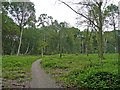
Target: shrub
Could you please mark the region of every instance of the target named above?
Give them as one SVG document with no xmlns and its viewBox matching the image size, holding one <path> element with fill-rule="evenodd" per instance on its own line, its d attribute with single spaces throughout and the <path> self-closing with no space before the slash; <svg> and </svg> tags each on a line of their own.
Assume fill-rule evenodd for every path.
<svg viewBox="0 0 120 90">
<path fill-rule="evenodd" d="M 88 72 L 88 73 L 82 70 L 76 69 L 78 70 L 71 71 L 73 72 L 68 73 L 68 78 L 66 84 L 67 87 L 80 87 L 95 88 L 120 88 L 120 83 L 119 83 L 120 81 L 120 80 L 119 80 L 117 75 L 113 75 L 112 73 L 97 71 L 98 72 Z"/>
<path fill-rule="evenodd" d="M 42 63 L 42 67 L 45 68 L 56 68 L 57 66 L 56 62 L 52 62 L 48 61 L 50 62 L 40 62 Z"/>
</svg>

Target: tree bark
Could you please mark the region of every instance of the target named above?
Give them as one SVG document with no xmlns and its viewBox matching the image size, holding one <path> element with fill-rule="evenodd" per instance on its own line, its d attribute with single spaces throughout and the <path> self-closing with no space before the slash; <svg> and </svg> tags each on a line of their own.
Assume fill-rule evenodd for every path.
<svg viewBox="0 0 120 90">
<path fill-rule="evenodd" d="M 28 42 L 28 44 L 25 54 L 27 54 L 29 49 L 30 42 Z"/>
<path fill-rule="evenodd" d="M 87 41 L 86 46 L 87 44 L 86 48 L 87 52 L 87 57 L 89 54 L 89 42 L 88 37 L 89 27 L 88 25 L 87 34 L 87 38 L 86 43 Z"/>
<path fill-rule="evenodd" d="M 42 48 L 41 55 L 43 58 L 43 50 Z"/>
<path fill-rule="evenodd" d="M 118 54 L 119 52 L 118 59 L 118 70 L 119 80 L 120 78 L 120 41 L 119 43 L 120 39 L 120 32 L 118 32 Z"/>
<path fill-rule="evenodd" d="M 102 40 L 102 31 L 103 30 L 99 29 L 99 55 L 102 60 L 103 58 L 103 53 Z"/>
<path fill-rule="evenodd" d="M 62 28 L 60 31 L 60 59 L 62 56 L 62 41 L 61 43 L 62 37 Z"/>
<path fill-rule="evenodd" d="M 22 39 L 23 27 L 24 15 L 24 8 L 25 10 L 24 5 L 24 1 L 23 3 L 22 12 L 23 10 L 22 15 L 22 17 L 20 25 L 20 38 L 18 50 L 17 55 L 17 57 L 20 53 L 21 45 Z"/>
<path fill-rule="evenodd" d="M 116 47 L 115 51 L 118 53 L 119 52 L 118 48 L 118 44 L 117 39 L 116 30 L 115 23 L 113 23 L 114 30 L 115 38 L 115 47 Z"/>
<path fill-rule="evenodd" d="M 60 45 L 59 40 L 58 38 L 57 47 L 57 54 L 59 54 L 59 49 Z"/>
<path fill-rule="evenodd" d="M 44 44 L 46 42 L 45 33 L 44 31 Z M 44 53 L 46 50 L 46 46 L 44 46 Z"/>
<path fill-rule="evenodd" d="M 20 51 L 22 39 L 23 28 L 21 27 L 20 31 L 21 29 L 21 31 L 19 44 L 17 55 L 17 57 L 20 53 Z"/>
<path fill-rule="evenodd" d="M 99 20 L 99 29 L 98 27 L 99 31 L 99 55 L 102 60 L 103 58 L 103 46 L 101 45 L 103 45 L 102 32 L 102 17 L 101 13 L 102 15 L 101 8 L 102 2 L 99 3 L 99 9 L 98 7 L 99 13 L 98 12 Z"/>
</svg>

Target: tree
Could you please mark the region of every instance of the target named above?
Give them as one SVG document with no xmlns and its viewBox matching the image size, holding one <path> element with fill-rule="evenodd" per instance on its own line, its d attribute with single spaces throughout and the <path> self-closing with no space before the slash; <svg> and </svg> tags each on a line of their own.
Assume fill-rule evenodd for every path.
<svg viewBox="0 0 120 90">
<path fill-rule="evenodd" d="M 62 56 L 62 48 L 63 50 L 62 45 L 62 34 L 63 30 L 65 27 L 66 22 L 61 22 L 59 26 L 60 26 L 59 34 L 60 44 L 60 59 Z"/>
<path fill-rule="evenodd" d="M 62 56 L 62 29 L 64 28 L 61 28 L 59 32 L 60 36 L 60 59 Z M 62 22 L 61 25 L 63 24 Z"/>
<path fill-rule="evenodd" d="M 83 2 L 73 3 L 79 5 L 80 5 L 84 7 L 90 8 L 92 16 L 93 17 L 89 18 L 88 19 L 87 14 L 84 13 L 84 14 L 80 12 L 78 12 L 75 10 L 68 4 L 63 1 L 59 0 L 61 2 L 67 6 L 73 11 L 79 15 L 83 17 L 91 23 L 92 26 L 93 24 L 93 26 L 97 31 L 98 29 L 98 33 L 99 39 L 98 38 L 99 42 L 98 44 L 99 48 L 99 55 L 102 60 L 103 58 L 103 48 L 102 44 L 103 46 L 102 34 L 103 30 L 102 32 L 103 28 L 103 22 L 104 24 L 103 12 L 105 12 L 101 10 L 104 10 L 105 4 L 106 6 L 107 0 L 104 5 L 103 2 L 94 0 L 91 0 L 91 2 Z M 81 9 L 82 11 L 82 8 Z"/>
<path fill-rule="evenodd" d="M 38 19 L 39 26 L 38 24 L 39 27 L 41 24 L 44 30 L 44 43 L 46 42 L 45 30 L 46 26 L 50 25 L 50 21 L 52 25 L 52 19 L 54 19 L 50 16 L 47 16 L 47 14 L 41 14 Z M 43 51 L 41 52 L 42 58 L 45 51 L 45 45 L 43 49 L 42 48 Z M 43 45 L 44 45 L 44 44 L 43 44 Z"/>
<path fill-rule="evenodd" d="M 115 41 L 115 48 L 118 53 L 118 46 L 117 41 L 117 37 L 116 33 L 117 33 L 116 29 L 118 21 L 118 7 L 116 5 L 110 4 L 112 5 L 107 6 L 106 11 L 105 10 L 106 14 L 107 18 L 108 16 L 108 20 L 106 20 L 109 24 L 109 25 L 113 26 L 114 33 Z"/>
<path fill-rule="evenodd" d="M 16 48 L 17 43 L 18 45 L 18 39 L 19 31 L 17 31 L 19 27 L 14 23 L 12 19 L 7 16 L 3 14 L 2 15 L 2 43 L 3 41 L 2 45 L 3 49 L 3 54 L 15 54 Z"/>
<path fill-rule="evenodd" d="M 120 78 L 120 30 L 117 35 L 118 40 L 117 38 L 118 42 L 117 40 L 118 44 L 118 51 L 119 49 L 118 54 L 119 52 L 118 59 L 118 70 L 119 80 Z"/>
<path fill-rule="evenodd" d="M 2 15 L 1 13 L 2 17 L 2 54 L 15 54 L 16 50 L 16 45 L 18 45 L 18 39 L 19 31 L 17 31 L 18 29 L 18 27 L 8 15 L 9 7 L 9 2 L 2 2 Z"/>
<path fill-rule="evenodd" d="M 30 20 L 31 14 L 32 16 L 34 12 L 35 14 L 34 4 L 31 2 L 11 2 L 9 11 L 13 18 L 13 20 L 16 20 L 14 22 L 18 25 L 20 29 L 19 44 L 17 53 L 17 57 L 20 53 L 20 51 L 22 40 L 23 29 L 26 25 L 28 22 L 29 20 L 30 22 L 29 18 Z"/>
</svg>

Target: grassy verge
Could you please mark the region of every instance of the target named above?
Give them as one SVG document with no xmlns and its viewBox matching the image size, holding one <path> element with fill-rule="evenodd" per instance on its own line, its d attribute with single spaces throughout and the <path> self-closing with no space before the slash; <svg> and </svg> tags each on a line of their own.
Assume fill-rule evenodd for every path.
<svg viewBox="0 0 120 90">
<path fill-rule="evenodd" d="M 58 84 L 61 87 L 73 87 L 90 88 L 119 88 L 120 86 L 120 84 L 118 78 L 118 63 L 117 65 L 118 58 L 118 54 L 105 54 L 104 57 L 105 59 L 101 61 L 98 57 L 98 55 L 96 54 L 92 54 L 88 56 L 84 55 L 69 55 L 65 54 L 62 58 L 59 58 L 59 55 L 44 56 L 44 57 L 41 62 L 40 61 L 42 67 L 45 68 L 45 69 L 47 73 L 51 73 L 52 77 L 56 78 L 56 80 Z"/>
<path fill-rule="evenodd" d="M 31 80 L 31 69 L 32 63 L 38 59 L 39 58 L 41 57 L 37 56 L 6 56 L 8 55 L 2 57 L 2 71 L 3 83 L 4 87 L 14 87 L 19 85 L 20 87 L 20 83 L 23 83 L 28 81 Z M 27 85 L 21 85 L 25 87 Z"/>
</svg>

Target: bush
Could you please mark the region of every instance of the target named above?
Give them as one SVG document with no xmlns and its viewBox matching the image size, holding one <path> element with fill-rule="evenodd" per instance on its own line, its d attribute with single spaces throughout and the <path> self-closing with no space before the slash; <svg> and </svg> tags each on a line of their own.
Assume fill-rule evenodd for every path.
<svg viewBox="0 0 120 90">
<path fill-rule="evenodd" d="M 91 74 L 88 76 L 87 77 L 84 81 L 83 79 L 84 83 L 87 83 L 85 85 L 89 86 L 87 87 L 98 88 L 116 88 L 120 87 L 118 77 L 117 75 L 113 75 L 112 73 L 104 72 L 98 72 L 94 74 Z"/>
<path fill-rule="evenodd" d="M 104 54 L 105 59 L 100 62 L 99 58 L 97 54 L 89 54 L 89 56 L 87 56 L 84 54 L 78 54 L 78 56 L 76 52 L 76 54 L 66 54 L 61 58 L 60 59 L 59 55 L 44 56 L 41 61 L 41 66 L 48 67 L 44 69 L 48 70 L 49 72 L 58 72 L 52 74 L 56 79 L 57 77 L 58 82 L 60 82 L 61 87 L 65 87 L 80 88 L 78 87 L 85 88 L 115 88 L 120 87 L 119 79 L 117 78 L 118 70 L 118 65 L 116 64 L 115 63 L 114 57 L 118 57 L 118 54 Z M 60 75 L 59 72 L 62 72 Z M 54 69 L 49 69 L 52 68 Z M 61 69 L 63 70 L 58 70 Z M 57 68 L 57 71 L 56 70 Z"/>
<path fill-rule="evenodd" d="M 42 65 L 43 68 L 56 68 L 57 67 L 56 62 L 44 62 Z"/>
<path fill-rule="evenodd" d="M 71 71 L 73 72 L 68 73 L 68 78 L 66 82 L 66 86 L 69 87 L 80 87 L 84 88 L 82 87 L 93 88 L 120 88 L 120 80 L 119 80 L 117 75 L 113 75 L 112 73 L 97 71 L 98 72 L 90 72 L 88 73 L 82 70 L 76 69 L 78 70 Z"/>
<path fill-rule="evenodd" d="M 61 69 L 65 69 L 69 67 L 69 65 L 65 65 L 60 63 L 58 65 L 58 62 L 53 61 L 55 62 L 51 61 L 42 61 L 40 62 L 43 68 L 53 68 L 53 69 L 57 68 Z"/>
</svg>

